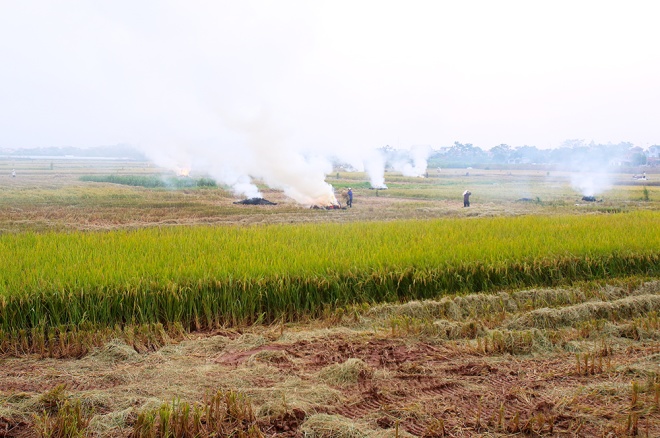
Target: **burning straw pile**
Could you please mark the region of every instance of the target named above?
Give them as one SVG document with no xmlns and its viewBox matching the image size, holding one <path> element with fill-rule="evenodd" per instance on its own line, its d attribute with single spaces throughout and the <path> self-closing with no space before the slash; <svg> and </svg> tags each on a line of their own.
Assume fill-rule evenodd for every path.
<svg viewBox="0 0 660 438">
<path fill-rule="evenodd" d="M 337 204 L 331 204 L 326 206 L 314 205 L 311 206 L 310 209 L 321 210 L 344 210 L 347 208 L 341 206 Z"/>
<path fill-rule="evenodd" d="M 254 197 L 256 198 L 243 199 L 245 200 L 233 202 L 233 204 L 252 205 L 277 205 L 277 203 L 274 203 L 263 198 L 262 198 Z"/>
</svg>

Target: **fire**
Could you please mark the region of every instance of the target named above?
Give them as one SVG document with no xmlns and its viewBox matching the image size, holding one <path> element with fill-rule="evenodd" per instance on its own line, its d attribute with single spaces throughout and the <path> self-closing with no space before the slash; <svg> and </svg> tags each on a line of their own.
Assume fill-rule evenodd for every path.
<svg viewBox="0 0 660 438">
<path fill-rule="evenodd" d="M 342 209 L 341 204 L 337 200 L 334 194 L 330 193 L 314 198 L 309 198 L 311 199 L 309 203 L 311 209 L 331 210 L 338 209 Z"/>
<path fill-rule="evenodd" d="M 330 193 L 329 193 L 322 196 L 317 197 L 310 202 L 311 205 L 328 206 L 332 206 L 339 205 L 339 203 L 336 198 L 334 194 Z"/>
<path fill-rule="evenodd" d="M 190 168 L 188 167 L 177 167 L 176 173 L 177 171 L 177 176 L 184 177 L 188 177 L 190 173 Z"/>
</svg>

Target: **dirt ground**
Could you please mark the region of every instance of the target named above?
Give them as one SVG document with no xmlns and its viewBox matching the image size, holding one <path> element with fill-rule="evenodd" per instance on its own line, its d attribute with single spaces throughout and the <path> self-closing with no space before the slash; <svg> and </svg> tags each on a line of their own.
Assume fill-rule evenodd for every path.
<svg viewBox="0 0 660 438">
<path fill-rule="evenodd" d="M 88 436 L 129 437 L 138 414 L 176 399 L 200 403 L 206 394 L 230 389 L 247 395 L 253 406 L 260 429 L 268 437 L 318 437 L 627 436 L 660 436 L 660 321 L 660 280 L 640 285 L 602 286 L 555 290 L 528 290 L 445 298 L 441 300 L 351 309 L 319 320 L 287 325 L 257 326 L 206 333 L 193 333 L 186 339 L 144 354 L 117 339 L 79 359 L 0 358 L 0 437 L 36 437 L 35 419 L 58 390 L 69 400 L 80 400 L 90 418 Z"/>
</svg>

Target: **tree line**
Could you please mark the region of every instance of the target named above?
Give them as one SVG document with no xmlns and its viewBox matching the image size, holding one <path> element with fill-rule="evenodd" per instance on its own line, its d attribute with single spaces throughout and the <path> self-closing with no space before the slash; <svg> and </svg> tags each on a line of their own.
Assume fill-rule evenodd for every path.
<svg viewBox="0 0 660 438">
<path fill-rule="evenodd" d="M 602 166 L 633 166 L 658 165 L 657 152 L 660 146 L 652 146 L 646 151 L 629 142 L 611 143 L 605 144 L 587 143 L 582 140 L 566 140 L 560 148 L 548 149 L 540 149 L 534 146 L 527 145 L 515 147 L 505 144 L 500 144 L 488 150 L 484 150 L 470 143 L 455 142 L 452 146 L 433 150 L 428 159 L 428 167 L 459 167 L 472 166 L 521 164 L 538 165 L 561 165 L 565 167 Z M 381 149 L 387 154 L 392 153 L 393 149 L 388 146 Z"/>
</svg>

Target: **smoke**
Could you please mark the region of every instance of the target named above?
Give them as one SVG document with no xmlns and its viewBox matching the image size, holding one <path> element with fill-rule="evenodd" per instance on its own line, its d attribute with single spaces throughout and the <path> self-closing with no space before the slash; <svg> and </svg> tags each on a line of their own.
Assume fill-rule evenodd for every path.
<svg viewBox="0 0 660 438">
<path fill-rule="evenodd" d="M 427 168 L 427 162 L 432 150 L 430 146 L 425 145 L 423 146 L 412 146 L 409 151 L 403 150 L 395 150 L 387 147 L 368 151 L 361 156 L 362 166 L 355 166 L 358 170 L 365 171 L 369 177 L 370 183 L 372 188 L 387 188 L 385 181 L 385 170 L 389 165 L 393 170 L 401 172 L 405 176 L 419 177 L 425 175 Z"/>
<path fill-rule="evenodd" d="M 593 169 L 582 169 L 571 172 L 570 177 L 572 187 L 584 196 L 596 196 L 608 190 L 612 187 L 612 175 L 605 171 L 596 171 Z"/>
<path fill-rule="evenodd" d="M 404 176 L 417 177 L 421 177 L 426 173 L 427 167 L 427 161 L 432 151 L 431 147 L 426 145 L 421 146 L 413 146 L 408 153 L 402 154 L 398 154 L 392 161 L 391 165 L 393 169 L 401 172 Z"/>
<path fill-rule="evenodd" d="M 621 158 L 618 154 L 607 154 L 602 152 L 602 149 L 586 146 L 582 140 L 567 140 L 564 144 L 573 147 L 570 151 L 563 156 L 559 157 L 560 162 L 559 169 L 568 171 L 572 188 L 584 196 L 596 196 L 610 189 L 613 185 L 613 176 L 611 172 L 611 168 L 614 162 Z"/>
<path fill-rule="evenodd" d="M 252 176 L 262 179 L 269 187 L 282 190 L 284 194 L 301 204 L 308 205 L 318 204 L 322 205 L 337 204 L 331 185 L 325 182 L 326 175 L 332 172 L 332 163 L 327 159 L 318 155 L 306 155 L 304 151 L 298 150 L 284 141 L 274 128 L 265 118 L 251 124 L 247 137 L 248 148 L 253 152 L 253 158 L 248 168 L 248 173 Z"/>
<path fill-rule="evenodd" d="M 206 169 L 201 161 L 198 170 L 205 171 L 210 177 L 223 184 L 229 186 L 231 190 L 236 196 L 248 198 L 259 198 L 263 197 L 261 192 L 248 174 L 242 173 L 225 160 L 216 163 L 209 163 Z"/>
<path fill-rule="evenodd" d="M 368 149 L 345 151 L 334 151 L 330 153 L 311 152 L 290 142 L 277 123 L 264 111 L 252 117 L 244 118 L 221 116 L 223 128 L 218 132 L 226 134 L 212 140 L 162 144 L 157 147 L 142 147 L 144 153 L 158 165 L 172 170 L 180 174 L 187 172 L 203 173 L 229 187 L 235 195 L 250 198 L 263 197 L 256 183 L 260 182 L 273 189 L 281 190 L 288 197 L 303 205 L 328 205 L 337 203 L 332 186 L 324 180 L 333 170 L 332 160 L 346 162 L 355 170 L 367 173 L 372 188 L 387 188 L 385 181 L 385 171 L 388 166 L 406 176 L 423 176 L 426 171 L 428 158 L 432 150 L 429 146 L 414 146 L 409 150 L 396 150 L 389 148 Z"/>
<path fill-rule="evenodd" d="M 257 116 L 245 118 L 220 116 L 217 124 L 221 127 L 215 131 L 216 137 L 204 141 L 196 139 L 191 135 L 191 139 L 184 143 L 158 143 L 144 142 L 137 144 L 155 164 L 179 173 L 181 169 L 190 169 L 196 173 L 204 173 L 222 184 L 228 186 L 235 195 L 248 198 L 263 197 L 257 185 L 258 180 L 271 188 L 283 191 L 285 195 L 303 205 L 328 205 L 337 203 L 331 185 L 325 182 L 326 175 L 332 172 L 332 163 L 327 159 L 318 155 L 311 155 L 289 143 L 266 112 L 260 112 Z"/>
<path fill-rule="evenodd" d="M 366 172 L 369 178 L 371 187 L 374 188 L 386 188 L 384 175 L 385 171 L 386 159 L 383 153 L 379 150 L 373 150 L 366 155 L 363 160 L 364 171 Z"/>
<path fill-rule="evenodd" d="M 242 173 L 232 160 L 218 155 L 217 151 L 194 147 L 176 151 L 162 151 L 138 145 L 152 162 L 160 167 L 174 171 L 179 175 L 189 174 L 192 170 L 196 174 L 205 174 L 221 184 L 228 186 L 235 195 L 250 198 L 263 196 L 248 174 Z"/>
</svg>

